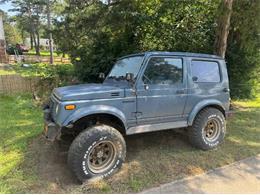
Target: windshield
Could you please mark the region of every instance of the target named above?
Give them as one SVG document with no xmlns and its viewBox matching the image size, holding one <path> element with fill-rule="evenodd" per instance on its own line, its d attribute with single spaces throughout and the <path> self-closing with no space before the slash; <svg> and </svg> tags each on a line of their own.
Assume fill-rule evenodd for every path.
<svg viewBox="0 0 260 195">
<path fill-rule="evenodd" d="M 107 78 L 109 79 L 110 78 L 121 79 L 125 79 L 126 73 L 132 73 L 134 74 L 134 78 L 136 78 L 137 75 L 142 63 L 143 59 L 144 56 L 134 56 L 132 57 L 128 57 L 118 60 L 115 64 L 113 68 Z"/>
</svg>

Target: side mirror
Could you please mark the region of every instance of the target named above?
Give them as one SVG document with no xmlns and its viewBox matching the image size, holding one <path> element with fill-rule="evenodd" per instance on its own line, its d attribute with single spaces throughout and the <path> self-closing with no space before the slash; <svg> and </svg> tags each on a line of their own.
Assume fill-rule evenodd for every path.
<svg viewBox="0 0 260 195">
<path fill-rule="evenodd" d="M 126 80 L 129 81 L 133 81 L 134 79 L 134 74 L 132 73 L 126 73 Z"/>
<path fill-rule="evenodd" d="M 198 77 L 194 76 L 193 75 L 192 79 L 195 83 L 196 82 L 198 81 Z"/>
<path fill-rule="evenodd" d="M 103 73 L 99 73 L 99 79 L 105 79 L 105 74 Z"/>
</svg>

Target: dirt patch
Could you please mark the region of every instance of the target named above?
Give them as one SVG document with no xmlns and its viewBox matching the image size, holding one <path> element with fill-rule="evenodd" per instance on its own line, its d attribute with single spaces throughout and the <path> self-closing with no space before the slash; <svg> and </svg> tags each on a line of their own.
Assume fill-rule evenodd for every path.
<svg viewBox="0 0 260 195">
<path fill-rule="evenodd" d="M 122 183 L 127 182 L 133 182 L 133 175 L 143 173 L 143 161 L 146 165 L 149 161 L 160 160 L 156 158 L 164 154 L 159 151 L 161 147 L 166 149 L 170 147 L 178 148 L 189 147 L 184 136 L 173 131 L 166 131 L 161 132 L 135 135 L 126 137 L 127 149 L 127 158 L 126 162 L 118 173 L 109 178 L 104 181 L 92 181 L 82 185 L 78 181 L 68 168 L 67 163 L 67 153 L 69 146 L 69 144 L 65 142 L 54 142 L 54 143 L 47 141 L 41 136 L 37 138 L 30 144 L 28 153 L 25 159 L 24 166 L 33 168 L 37 176 L 40 183 L 36 186 L 31 186 L 32 193 L 58 193 L 81 192 L 100 192 L 108 190 L 122 192 L 134 191 L 125 187 L 121 188 Z M 146 167 L 151 171 L 163 169 L 167 172 L 167 165 L 156 167 L 150 166 Z M 111 190 L 109 186 L 113 186 Z M 135 185 L 135 183 L 131 184 Z"/>
<path fill-rule="evenodd" d="M 46 140 L 43 136 L 40 136 L 31 143 L 29 148 L 29 152 L 26 158 L 26 161 L 33 161 L 33 164 L 30 162 L 39 180 L 41 187 L 36 189 L 32 188 L 32 192 L 37 193 L 66 193 L 68 188 L 72 185 L 79 185 L 79 183 L 72 173 L 70 171 L 67 165 L 67 153 L 69 145 L 65 144 L 61 142 L 50 142 Z"/>
</svg>

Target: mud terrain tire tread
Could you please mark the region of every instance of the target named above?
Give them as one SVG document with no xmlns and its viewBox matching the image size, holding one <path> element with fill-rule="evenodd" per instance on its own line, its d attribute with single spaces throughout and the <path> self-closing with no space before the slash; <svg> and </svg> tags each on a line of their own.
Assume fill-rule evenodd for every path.
<svg viewBox="0 0 260 195">
<path fill-rule="evenodd" d="M 197 115 L 194 121 L 192 126 L 188 127 L 188 135 L 190 143 L 194 146 L 200 149 L 205 150 L 209 150 L 213 149 L 223 142 L 226 130 L 226 127 L 225 118 L 223 114 L 220 110 L 217 109 L 212 107 L 208 107 L 200 111 Z M 203 138 L 202 131 L 203 133 L 203 128 L 207 122 L 210 116 L 214 116 L 211 118 L 216 118 L 216 119 L 221 121 L 221 131 L 219 136 L 215 143 L 211 144 L 206 142 Z"/>
<path fill-rule="evenodd" d="M 101 175 L 96 175 L 90 172 L 86 175 L 83 170 L 82 165 L 82 159 L 86 150 L 93 142 L 98 141 L 99 138 L 103 136 L 108 138 L 111 141 L 115 141 L 121 145 L 120 150 L 121 152 L 120 159 L 118 159 L 118 163 L 113 173 L 117 171 L 116 170 L 120 168 L 125 159 L 126 155 L 126 144 L 124 139 L 120 132 L 113 128 L 113 127 L 106 125 L 96 125 L 91 127 L 90 127 L 81 132 L 74 140 L 71 145 L 68 152 L 68 164 L 72 171 L 81 182 L 84 182 L 85 180 L 100 176 L 105 177 L 109 175 Z"/>
</svg>

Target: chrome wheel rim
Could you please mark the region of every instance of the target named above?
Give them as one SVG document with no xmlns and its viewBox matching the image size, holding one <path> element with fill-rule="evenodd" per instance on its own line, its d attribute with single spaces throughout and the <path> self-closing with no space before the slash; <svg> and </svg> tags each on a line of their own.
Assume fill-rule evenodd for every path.
<svg viewBox="0 0 260 195">
<path fill-rule="evenodd" d="M 210 119 L 206 124 L 203 130 L 203 134 L 205 139 L 210 142 L 213 142 L 217 140 L 220 134 L 220 123 L 215 119 Z"/>
<path fill-rule="evenodd" d="M 116 153 L 116 148 L 112 142 L 108 141 L 102 141 L 93 146 L 88 157 L 88 166 L 91 172 L 95 174 L 103 173 L 104 172 L 110 169 L 113 165 L 115 161 Z"/>
</svg>

